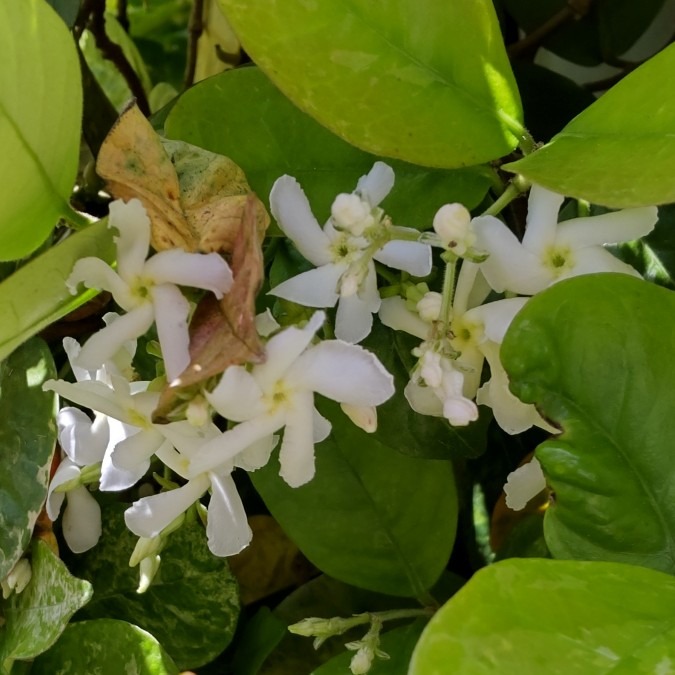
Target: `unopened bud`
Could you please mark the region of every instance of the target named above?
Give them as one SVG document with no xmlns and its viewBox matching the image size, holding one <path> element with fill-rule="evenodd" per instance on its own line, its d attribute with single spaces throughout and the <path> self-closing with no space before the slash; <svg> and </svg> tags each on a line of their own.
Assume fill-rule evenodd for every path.
<svg viewBox="0 0 675 675">
<path fill-rule="evenodd" d="M 346 414 L 353 423 L 360 428 L 368 433 L 374 433 L 377 429 L 377 411 L 375 407 L 371 406 L 360 406 L 343 403 L 341 405 L 342 411 Z"/>
<path fill-rule="evenodd" d="M 7 599 L 13 593 L 20 594 L 26 588 L 32 576 L 32 569 L 30 563 L 26 558 L 21 558 L 15 565 L 4 580 L 1 583 L 3 599 Z"/>
<path fill-rule="evenodd" d="M 140 574 L 139 585 L 136 591 L 139 595 L 147 591 L 158 571 L 160 567 L 161 559 L 159 555 L 145 557 L 140 563 Z"/>
<path fill-rule="evenodd" d="M 202 395 L 198 395 L 189 402 L 186 411 L 186 418 L 190 425 L 197 427 L 203 427 L 211 418 L 209 412 L 209 406 L 207 401 Z"/>
<path fill-rule="evenodd" d="M 337 229 L 348 231 L 355 236 L 361 236 L 366 228 L 374 223 L 370 205 L 355 194 L 347 194 L 343 193 L 338 195 L 333 202 L 331 209 L 332 218 Z"/>
<path fill-rule="evenodd" d="M 374 657 L 374 653 L 367 645 L 363 645 L 355 653 L 350 662 L 350 669 L 353 675 L 366 675 L 371 669 Z"/>
<path fill-rule="evenodd" d="M 475 241 L 475 235 L 471 228 L 471 216 L 468 210 L 462 204 L 456 203 L 443 205 L 436 214 L 433 221 L 433 228 L 447 248 L 451 249 L 456 255 L 461 256 L 472 246 Z"/>
<path fill-rule="evenodd" d="M 443 379 L 443 372 L 441 364 L 441 355 L 431 350 L 426 350 L 422 355 L 420 362 L 420 374 L 422 378 L 429 387 L 435 388 L 441 386 Z"/>
<path fill-rule="evenodd" d="M 129 566 L 134 567 L 140 563 L 146 558 L 158 554 L 163 546 L 161 536 L 156 536 L 151 538 L 140 537 L 138 540 L 129 560 Z"/>
<path fill-rule="evenodd" d="M 416 303 L 416 310 L 422 320 L 429 323 L 439 320 L 442 303 L 442 297 L 441 293 L 429 291 Z"/>
</svg>

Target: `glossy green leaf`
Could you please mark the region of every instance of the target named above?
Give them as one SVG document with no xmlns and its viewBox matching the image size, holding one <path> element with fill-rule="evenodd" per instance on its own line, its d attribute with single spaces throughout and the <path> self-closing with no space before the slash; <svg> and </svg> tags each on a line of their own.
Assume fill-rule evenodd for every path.
<svg viewBox="0 0 675 675">
<path fill-rule="evenodd" d="M 643 568 L 613 563 L 557 561 L 515 559 L 494 564 L 482 570 L 431 619 L 415 650 L 408 675 L 492 675 L 496 673 L 526 675 L 556 674 L 567 675 L 650 675 L 670 672 L 675 654 L 675 620 L 671 609 L 675 606 L 675 581 L 672 577 Z"/>
<path fill-rule="evenodd" d="M 412 410 L 404 395 L 404 389 L 410 378 L 409 371 L 403 364 L 402 358 L 414 358 L 410 353 L 413 347 L 419 345 L 419 339 L 415 338 L 408 340 L 406 335 L 391 330 L 376 321 L 372 330 L 363 343 L 364 347 L 376 354 L 384 366 L 394 377 L 396 392 L 390 399 L 378 407 L 378 441 L 406 455 L 429 459 L 446 459 L 478 456 L 484 451 L 486 443 L 486 421 L 490 416 L 483 415 L 480 421 L 465 428 L 452 427 L 443 418 L 420 415 Z"/>
<path fill-rule="evenodd" d="M 219 0 L 230 22 L 251 57 L 295 104 L 346 140 L 371 152 L 427 166 L 456 167 L 481 163 L 507 154 L 516 146 L 521 128 L 520 104 L 491 0 L 395 0 L 345 0 L 338 2 Z"/>
<path fill-rule="evenodd" d="M 162 560 L 159 572 L 149 589 L 143 594 L 137 594 L 139 568 L 129 568 L 128 561 L 137 540 L 125 527 L 121 508 L 106 507 L 103 513 L 103 532 L 99 545 L 84 554 L 73 557 L 69 564 L 73 573 L 91 582 L 94 587 L 94 598 L 78 615 L 78 619 L 114 618 L 131 622 L 148 631 L 157 638 L 181 669 L 196 668 L 214 659 L 229 643 L 234 633 L 239 612 L 238 587 L 225 559 L 214 557 L 208 549 L 203 528 L 195 522 L 188 523 L 170 536 L 168 545 L 161 553 Z"/>
<path fill-rule="evenodd" d="M 0 5 L 0 43 L 4 46 L 0 64 L 0 182 L 4 195 L 12 195 L 2 200 L 0 208 L 0 260 L 10 260 L 23 257 L 35 250 L 45 239 L 60 217 L 69 212 L 68 199 L 74 183 L 79 157 L 82 98 L 78 58 L 72 39 L 64 22 L 44 0 L 23 0 L 19 2 L 5 2 Z"/>
<path fill-rule="evenodd" d="M 253 190 L 266 202 L 274 181 L 284 173 L 296 177 L 309 197 L 320 223 L 329 216 L 331 203 L 339 192 L 352 192 L 359 177 L 369 171 L 377 157 L 353 147 L 330 132 L 290 103 L 259 69 L 249 67 L 227 71 L 198 84 L 180 97 L 164 125 L 167 135 L 229 157 L 243 169 Z M 396 186 L 382 204 L 396 223 L 421 229 L 430 229 L 434 213 L 445 203 L 459 201 L 473 209 L 482 199 L 491 183 L 485 167 L 457 170 L 438 170 L 421 168 L 401 161 L 387 160 L 396 173 Z"/>
<path fill-rule="evenodd" d="M 157 640 L 149 633 L 129 623 L 112 619 L 101 619 L 74 623 L 68 626 L 59 640 L 50 650 L 35 660 L 30 675 L 119 675 L 123 674 L 144 675 L 178 675 L 179 670 Z"/>
<path fill-rule="evenodd" d="M 0 483 L 0 580 L 7 575 L 27 547 L 36 520 L 46 497 L 51 461 L 56 439 L 56 426 L 54 420 L 56 397 L 52 392 L 42 392 L 42 383 L 48 379 L 56 377 L 55 365 L 48 347 L 42 340 L 35 338 L 13 353 L 10 358 L 0 363 Z"/>
<path fill-rule="evenodd" d="M 65 628 L 72 615 L 89 600 L 92 594 L 91 585 L 87 582 L 73 577 L 63 563 L 44 542 L 36 540 L 31 558 L 32 576 L 28 586 L 18 595 L 14 594 L 6 601 L 0 601 L 0 608 L 6 622 L 0 630 L 0 665 L 7 659 L 32 659 L 51 647 Z"/>
<path fill-rule="evenodd" d="M 671 179 L 675 172 L 675 89 L 654 84 L 667 81 L 675 67 L 675 45 L 671 45 L 626 77 L 571 122 L 545 146 L 517 162 L 504 165 L 506 169 L 557 192 L 613 208 L 634 207 L 675 201 L 675 182 Z"/>
<path fill-rule="evenodd" d="M 672 346 L 675 335 L 675 293 L 627 275 L 595 274 L 560 282 L 532 299 L 516 317 L 505 337 L 501 354 L 515 394 L 527 403 L 535 403 L 544 416 L 563 429 L 562 433 L 539 446 L 536 453 L 555 496 L 545 516 L 545 539 L 553 557 L 619 561 L 675 573 L 675 454 L 668 451 L 668 439 L 675 437 L 675 393 L 672 386 L 675 374 Z"/>
<path fill-rule="evenodd" d="M 287 624 L 273 615 L 269 607 L 263 607 L 244 624 L 239 634 L 232 662 L 232 672 L 236 675 L 256 675 L 269 655 L 283 638 L 291 634 L 287 631 Z"/>
<path fill-rule="evenodd" d="M 53 7 L 69 28 L 72 28 L 80 8 L 81 0 L 46 0 L 49 5 Z"/>
<path fill-rule="evenodd" d="M 414 649 L 426 624 L 426 620 L 417 620 L 407 625 L 392 629 L 382 634 L 379 648 L 388 655 L 388 659 L 375 658 L 370 670 L 368 671 L 369 675 L 407 675 L 410 659 Z M 355 652 L 346 650 L 341 654 L 335 657 L 314 671 L 312 675 L 344 675 L 349 672 L 349 664 Z"/>
<path fill-rule="evenodd" d="M 316 474 L 312 481 L 299 488 L 289 488 L 278 475 L 280 465 L 276 459 L 252 475 L 253 482 L 273 515 L 310 561 L 324 572 L 346 583 L 391 595 L 422 597 L 437 580 L 448 560 L 455 536 L 457 513 L 457 501 L 452 467 L 449 462 L 419 459 L 403 455 L 354 426 L 334 403 L 318 406 L 334 426 L 331 436 L 316 447 Z"/>
<path fill-rule="evenodd" d="M 4 317 L 0 325 L 0 359 L 4 359 L 15 349 L 33 335 L 98 294 L 96 290 L 89 290 L 76 296 L 71 295 L 65 283 L 76 261 L 87 256 L 96 256 L 110 263 L 114 261 L 115 253 L 112 231 L 107 230 L 107 219 L 97 222 L 84 230 L 70 235 L 67 239 L 31 261 L 0 283 L 0 316 Z"/>
</svg>

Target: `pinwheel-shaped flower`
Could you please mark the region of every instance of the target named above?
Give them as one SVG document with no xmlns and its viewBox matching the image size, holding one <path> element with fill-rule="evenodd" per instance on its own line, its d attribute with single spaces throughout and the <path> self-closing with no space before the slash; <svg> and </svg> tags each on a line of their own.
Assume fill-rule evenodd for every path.
<svg viewBox="0 0 675 675">
<path fill-rule="evenodd" d="M 314 474 L 314 444 L 326 438 L 332 426 L 314 407 L 314 391 L 338 402 L 363 407 L 380 405 L 394 393 L 393 379 L 374 355 L 360 347 L 337 340 L 325 341 L 310 347 L 313 336 L 325 319 L 324 312 L 316 312 L 304 328 L 289 327 L 272 337 L 266 345 L 266 361 L 248 370 L 241 366 L 231 366 L 225 371 L 219 384 L 207 398 L 215 409 L 230 421 L 240 422 L 230 430 L 208 442 L 195 454 L 190 463 L 190 476 L 214 470 L 230 461 L 243 451 L 284 428 L 280 452 L 281 475 L 290 486 L 297 487 L 311 480 Z"/>
<path fill-rule="evenodd" d="M 407 228 L 397 228 L 391 225 L 378 206 L 394 185 L 393 169 L 378 161 L 369 173 L 361 178 L 354 193 L 339 195 L 333 205 L 332 216 L 322 229 L 312 213 L 308 200 L 297 181 L 289 176 L 283 176 L 275 182 L 270 195 L 271 210 L 279 225 L 304 257 L 316 267 L 289 279 L 270 290 L 271 294 L 309 307 L 326 308 L 338 305 L 335 330 L 337 338 L 352 343 L 357 343 L 367 336 L 372 326 L 372 313 L 377 312 L 381 304 L 373 259 L 393 268 L 406 271 L 415 276 L 426 276 L 431 271 L 431 247 L 414 241 L 390 240 L 399 237 L 417 238 L 417 231 Z"/>
<path fill-rule="evenodd" d="M 530 192 L 526 230 L 521 243 L 500 219 L 490 216 L 481 216 L 473 220 L 478 246 L 490 255 L 480 267 L 490 286 L 498 292 L 509 291 L 524 295 L 533 295 L 559 280 L 588 273 L 605 272 L 617 272 L 639 276 L 636 271 L 603 248 L 603 244 L 609 244 L 630 241 L 646 235 L 653 229 L 658 217 L 656 207 L 633 208 L 591 217 L 574 218 L 558 224 L 558 212 L 565 197 L 535 185 Z"/>
<path fill-rule="evenodd" d="M 175 379 L 189 364 L 189 341 L 187 323 L 189 304 L 179 289 L 178 284 L 212 291 L 219 299 L 232 285 L 232 275 L 228 264 L 216 253 L 200 254 L 173 249 L 157 253 L 146 261 L 150 240 L 150 222 L 140 200 L 132 199 L 126 204 L 120 200 L 111 203 L 109 225 L 120 233 L 115 239 L 117 247 L 117 272 L 99 258 L 91 257 L 78 260 L 67 282 L 73 293 L 81 281 L 86 287 L 108 290 L 126 314 L 91 337 L 83 347 L 78 360 L 80 366 L 89 370 L 94 370 L 118 351 L 124 342 L 142 336 L 155 321 L 169 381 Z"/>
</svg>

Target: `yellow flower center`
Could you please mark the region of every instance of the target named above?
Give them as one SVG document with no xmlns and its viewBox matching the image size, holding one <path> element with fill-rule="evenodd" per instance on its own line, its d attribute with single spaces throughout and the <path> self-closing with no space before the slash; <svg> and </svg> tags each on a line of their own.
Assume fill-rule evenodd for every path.
<svg viewBox="0 0 675 675">
<path fill-rule="evenodd" d="M 544 254 L 544 265 L 557 277 L 568 271 L 574 267 L 573 252 L 568 246 L 553 246 L 546 250 Z"/>
</svg>

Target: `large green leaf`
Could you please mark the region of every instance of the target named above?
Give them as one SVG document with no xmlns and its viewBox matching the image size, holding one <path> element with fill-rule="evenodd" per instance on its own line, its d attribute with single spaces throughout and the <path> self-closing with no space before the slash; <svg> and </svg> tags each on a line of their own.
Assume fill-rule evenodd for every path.
<svg viewBox="0 0 675 675">
<path fill-rule="evenodd" d="M 179 670 L 160 644 L 152 635 L 132 624 L 112 619 L 101 619 L 80 622 L 69 625 L 57 643 L 47 652 L 35 660 L 30 675 L 119 675 L 123 674 L 144 675 L 178 675 Z"/>
<path fill-rule="evenodd" d="M 76 296 L 71 295 L 65 283 L 76 261 L 83 257 L 96 256 L 110 263 L 116 258 L 112 231 L 107 228 L 107 219 L 97 222 L 84 230 L 70 235 L 67 239 L 26 264 L 0 284 L 0 359 L 4 359 L 17 347 L 41 330 L 98 294 L 97 290 L 88 290 Z"/>
<path fill-rule="evenodd" d="M 431 619 L 415 650 L 408 675 L 492 675 L 496 673 L 503 675 L 643 675 L 671 672 L 675 649 L 675 621 L 672 610 L 675 605 L 675 579 L 666 575 L 637 567 L 612 563 L 555 561 L 515 559 L 494 564 L 482 570 Z"/>
<path fill-rule="evenodd" d="M 74 44 L 66 26 L 53 9 L 42 0 L 0 3 L 0 43 L 4 46 L 0 63 L 0 182 L 4 196 L 0 208 L 0 260 L 9 260 L 23 257 L 35 250 L 51 231 L 59 217 L 69 212 L 68 200 L 76 175 L 79 155 L 82 100 L 79 63 Z"/>
<path fill-rule="evenodd" d="M 555 496 L 545 516 L 545 539 L 554 557 L 607 560 L 639 564 L 675 574 L 675 454 L 670 449 L 671 439 L 675 438 L 675 393 L 672 384 L 675 379 L 675 360 L 671 357 L 675 335 L 675 293 L 626 275 L 599 274 L 579 277 L 559 283 L 532 299 L 516 317 L 503 342 L 501 355 L 514 393 L 527 403 L 535 403 L 544 416 L 560 426 L 564 432 L 539 446 L 536 452 Z"/>
<path fill-rule="evenodd" d="M 54 420 L 56 397 L 52 392 L 43 392 L 41 386 L 44 381 L 56 377 L 56 371 L 50 351 L 42 340 L 35 338 L 13 353 L 10 358 L 0 363 L 0 484 L 0 580 L 8 574 L 27 546 L 36 520 L 46 497 L 52 455 L 56 439 L 56 426 Z"/>
<path fill-rule="evenodd" d="M 328 218 L 331 203 L 339 192 L 352 192 L 359 177 L 368 172 L 377 158 L 352 146 L 327 130 L 289 102 L 258 68 L 249 67 L 225 72 L 200 83 L 181 96 L 165 122 L 165 131 L 169 137 L 180 139 L 231 158 L 243 169 L 253 190 L 266 201 L 274 181 L 284 173 L 296 177 L 307 194 L 320 222 Z M 396 185 L 383 204 L 397 224 L 429 229 L 434 215 L 445 202 L 460 201 L 472 209 L 481 201 L 491 182 L 483 167 L 458 170 L 442 170 L 426 169 L 396 160 L 386 160 L 396 172 Z"/>
<path fill-rule="evenodd" d="M 299 488 L 289 488 L 278 475 L 280 465 L 276 459 L 252 475 L 253 482 L 273 515 L 310 561 L 326 573 L 346 583 L 391 595 L 424 597 L 426 592 L 437 580 L 449 558 L 456 529 L 457 503 L 452 466 L 448 461 L 419 459 L 402 455 L 356 427 L 346 419 L 336 404 L 327 403 L 319 408 L 333 423 L 333 433 L 316 450 L 316 474 L 312 481 Z"/>
<path fill-rule="evenodd" d="M 491 0 L 344 0 L 337 2 L 218 0 L 248 53 L 294 103 L 351 143 L 377 154 L 394 157 L 426 166 L 455 167 L 476 164 L 508 154 L 517 144 L 520 131 L 521 107 Z"/>
<path fill-rule="evenodd" d="M 44 542 L 37 540 L 34 547 L 31 561 L 32 575 L 29 584 L 19 595 L 13 594 L 7 602 L 0 603 L 0 607 L 6 623 L 0 630 L 0 665 L 7 659 L 32 659 L 46 650 L 54 644 L 74 613 L 88 601 L 92 593 L 91 585 L 87 582 L 73 577 L 66 567 Z"/>
<path fill-rule="evenodd" d="M 148 631 L 158 639 L 181 669 L 196 668 L 214 659 L 229 643 L 234 633 L 239 612 L 238 586 L 224 559 L 213 556 L 207 547 L 203 528 L 195 522 L 187 523 L 170 537 L 168 546 L 161 553 L 162 561 L 159 572 L 149 589 L 143 594 L 136 593 L 138 582 L 138 568 L 130 568 L 127 563 L 137 540 L 126 528 L 120 508 L 106 507 L 103 514 L 103 532 L 99 545 L 82 555 L 74 556 L 70 564 L 73 573 L 91 582 L 94 587 L 94 598 L 78 615 L 78 619 L 114 618 L 129 621 Z"/>
<path fill-rule="evenodd" d="M 675 201 L 675 182 L 671 179 L 675 172 L 675 88 L 658 84 L 668 80 L 675 69 L 675 46 L 673 44 L 622 80 L 572 121 L 544 147 L 516 162 L 504 165 L 506 169 L 557 192 L 613 208 L 634 207 Z"/>
</svg>

